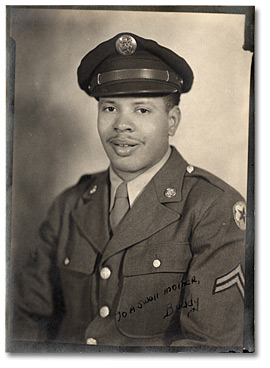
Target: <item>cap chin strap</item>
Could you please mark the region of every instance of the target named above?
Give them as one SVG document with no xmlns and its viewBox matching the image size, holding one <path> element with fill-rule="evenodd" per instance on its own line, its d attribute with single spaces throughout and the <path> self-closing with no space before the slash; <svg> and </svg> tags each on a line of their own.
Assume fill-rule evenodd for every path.
<svg viewBox="0 0 270 368">
<path fill-rule="evenodd" d="M 147 80 L 158 81 L 165 83 L 170 83 L 175 85 L 180 92 L 183 84 L 183 79 L 177 76 L 174 72 L 170 72 L 166 70 L 150 69 L 122 69 L 120 70 L 115 70 L 103 73 L 100 73 L 94 77 L 91 81 L 90 85 L 88 86 L 88 90 L 92 90 L 98 85 L 109 83 L 116 81 L 143 80 Z"/>
</svg>

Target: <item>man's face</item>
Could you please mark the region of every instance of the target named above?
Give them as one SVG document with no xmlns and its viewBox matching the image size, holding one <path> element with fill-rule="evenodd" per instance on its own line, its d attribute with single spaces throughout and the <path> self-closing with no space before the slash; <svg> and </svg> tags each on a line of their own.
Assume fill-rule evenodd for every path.
<svg viewBox="0 0 270 368">
<path fill-rule="evenodd" d="M 131 180 L 145 171 L 160 161 L 167 151 L 169 144 L 169 136 L 174 134 L 177 128 L 180 118 L 180 114 L 179 110 L 176 106 L 167 113 L 163 97 L 107 97 L 99 99 L 98 129 L 102 143 L 107 154 L 116 173 L 125 180 Z"/>
</svg>

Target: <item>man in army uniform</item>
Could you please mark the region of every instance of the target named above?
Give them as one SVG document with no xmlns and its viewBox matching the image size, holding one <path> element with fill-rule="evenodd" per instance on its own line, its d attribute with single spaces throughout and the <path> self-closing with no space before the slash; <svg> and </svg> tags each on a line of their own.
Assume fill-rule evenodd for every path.
<svg viewBox="0 0 270 368">
<path fill-rule="evenodd" d="M 110 160 L 108 171 L 82 177 L 74 187 L 68 189 L 57 198 L 40 230 L 42 242 L 38 245 L 22 285 L 17 302 L 17 323 L 23 328 L 22 338 L 99 345 L 136 346 L 242 346 L 243 339 L 245 230 L 246 213 L 244 200 L 235 190 L 212 174 L 188 164 L 169 142 L 169 137 L 174 135 L 180 120 L 179 99 L 181 94 L 190 91 L 193 80 L 193 71 L 184 59 L 153 41 L 128 33 L 118 35 L 96 47 L 83 58 L 78 69 L 78 81 L 82 90 L 98 100 L 98 130 L 105 150 Z"/>
</svg>

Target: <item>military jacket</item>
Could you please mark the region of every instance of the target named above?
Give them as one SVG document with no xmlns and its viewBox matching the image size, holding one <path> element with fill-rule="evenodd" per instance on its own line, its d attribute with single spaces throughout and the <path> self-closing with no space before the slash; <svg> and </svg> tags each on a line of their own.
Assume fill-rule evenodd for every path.
<svg viewBox="0 0 270 368">
<path fill-rule="evenodd" d="M 42 241 L 37 246 L 28 269 L 23 276 L 17 304 L 19 313 L 18 322 L 33 340 L 54 339 L 61 342 L 104 345 L 157 346 L 171 345 L 176 346 L 242 346 L 244 294 L 245 220 L 245 203 L 239 193 L 221 180 L 205 171 L 187 164 L 178 152 L 173 148 L 171 156 L 167 162 L 148 184 L 112 235 L 109 224 L 109 199 L 110 188 L 108 171 L 82 177 L 78 184 L 62 193 L 55 201 L 40 231 Z"/>
</svg>

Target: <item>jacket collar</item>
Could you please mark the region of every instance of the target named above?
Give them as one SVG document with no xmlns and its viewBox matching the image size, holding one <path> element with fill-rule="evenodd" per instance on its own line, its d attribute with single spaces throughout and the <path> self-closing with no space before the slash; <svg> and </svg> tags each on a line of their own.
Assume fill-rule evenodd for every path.
<svg viewBox="0 0 270 368">
<path fill-rule="evenodd" d="M 96 175 L 87 188 L 82 197 L 83 204 L 74 209 L 72 213 L 72 217 L 79 227 L 81 231 L 98 252 L 103 253 L 103 262 L 114 254 L 149 237 L 171 223 L 179 219 L 183 210 L 182 191 L 183 181 L 187 163 L 173 146 L 170 158 L 157 174 L 153 178 L 148 184 L 140 196 L 119 225 L 113 237 L 110 240 L 109 213 L 109 175 L 108 171 Z"/>
<path fill-rule="evenodd" d="M 169 159 L 162 169 L 157 173 L 153 179 L 155 186 L 158 199 L 161 203 L 179 202 L 182 198 L 182 189 L 184 177 L 186 171 L 187 163 L 175 148 L 171 146 L 172 150 L 171 155 Z M 168 190 L 172 189 L 172 191 Z"/>
<path fill-rule="evenodd" d="M 103 254 L 102 261 L 104 262 L 111 256 L 130 246 L 140 242 L 144 240 L 180 218 L 183 209 L 182 192 L 183 181 L 187 164 L 174 147 L 170 157 L 167 162 L 148 184 L 145 189 L 119 225 L 114 235 L 109 242 Z"/>
</svg>

